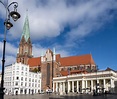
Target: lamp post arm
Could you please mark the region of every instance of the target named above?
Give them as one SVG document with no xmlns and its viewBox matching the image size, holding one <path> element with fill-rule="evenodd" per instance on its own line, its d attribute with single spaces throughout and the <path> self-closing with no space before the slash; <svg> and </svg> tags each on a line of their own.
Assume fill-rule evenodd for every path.
<svg viewBox="0 0 117 99">
<path fill-rule="evenodd" d="M 8 11 L 10 13 L 9 7 L 13 4 L 14 4 L 14 8 L 17 8 L 18 7 L 18 3 L 16 2 L 12 2 L 7 6 L 0 0 L 0 2 Z"/>
<path fill-rule="evenodd" d="M 13 4 L 14 4 L 14 8 L 17 8 L 18 7 L 18 3 L 16 2 L 12 2 L 8 5 L 7 9 L 10 14 L 10 12 L 9 7 Z"/>
</svg>

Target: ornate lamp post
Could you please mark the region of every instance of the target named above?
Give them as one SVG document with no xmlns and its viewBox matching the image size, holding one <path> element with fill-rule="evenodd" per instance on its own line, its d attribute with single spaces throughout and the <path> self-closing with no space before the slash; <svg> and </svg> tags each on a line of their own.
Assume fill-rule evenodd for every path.
<svg viewBox="0 0 117 99">
<path fill-rule="evenodd" d="M 4 88 L 5 90 L 4 85 L 4 71 L 5 57 L 5 50 L 6 40 L 6 36 L 7 30 L 9 30 L 12 26 L 13 28 L 13 25 L 10 21 L 11 16 L 13 20 L 16 21 L 20 18 L 20 15 L 17 11 L 18 3 L 16 2 L 12 2 L 8 5 L 5 5 L 1 0 L 0 3 L 5 7 L 6 13 L 6 18 L 4 24 L 5 28 L 4 33 L 3 48 L 3 52 L 2 63 L 2 76 L 1 81 L 0 94 L 0 99 L 4 99 Z M 10 11 L 9 8 L 12 4 L 14 8 L 14 11 Z"/>
</svg>

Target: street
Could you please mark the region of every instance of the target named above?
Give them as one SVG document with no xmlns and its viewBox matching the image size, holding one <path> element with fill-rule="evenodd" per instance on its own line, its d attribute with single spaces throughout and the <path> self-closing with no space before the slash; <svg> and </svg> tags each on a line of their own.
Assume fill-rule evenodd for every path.
<svg viewBox="0 0 117 99">
<path fill-rule="evenodd" d="M 18 96 L 5 95 L 5 98 L 3 99 L 116 99 L 116 97 L 117 95 L 105 95 L 107 96 L 103 95 L 99 96 L 94 96 L 86 94 L 72 95 L 65 95 L 59 96 L 61 95 L 57 95 L 49 94 L 51 95 L 43 94 L 36 94 L 34 95 L 16 95 Z"/>
</svg>

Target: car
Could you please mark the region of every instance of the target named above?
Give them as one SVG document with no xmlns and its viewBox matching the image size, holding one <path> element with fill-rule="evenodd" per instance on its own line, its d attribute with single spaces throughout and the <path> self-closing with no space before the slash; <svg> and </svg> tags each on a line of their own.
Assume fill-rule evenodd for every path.
<svg viewBox="0 0 117 99">
<path fill-rule="evenodd" d="M 45 93 L 42 89 L 39 93 L 40 94 L 44 94 Z"/>
<path fill-rule="evenodd" d="M 53 91 L 50 89 L 48 89 L 48 93 L 52 93 Z"/>
</svg>

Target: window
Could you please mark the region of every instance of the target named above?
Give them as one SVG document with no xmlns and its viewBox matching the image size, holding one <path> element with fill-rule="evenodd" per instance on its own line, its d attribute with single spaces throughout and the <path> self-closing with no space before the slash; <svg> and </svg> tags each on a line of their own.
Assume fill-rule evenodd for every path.
<svg viewBox="0 0 117 99">
<path fill-rule="evenodd" d="M 17 87 L 18 83 L 18 82 L 16 82 L 15 84 Z"/>
<path fill-rule="evenodd" d="M 23 82 L 21 82 L 21 86 L 23 86 Z"/>
<path fill-rule="evenodd" d="M 27 81 L 27 78 L 25 78 L 25 81 Z"/>
<path fill-rule="evenodd" d="M 23 77 L 21 77 L 22 82 L 23 81 Z"/>
<path fill-rule="evenodd" d="M 24 69 L 27 71 L 27 68 Z"/>
<path fill-rule="evenodd" d="M 22 67 L 22 71 L 24 68 L 25 67 Z"/>
<path fill-rule="evenodd" d="M 16 80 L 19 80 L 19 77 L 16 77 Z"/>
<path fill-rule="evenodd" d="M 23 75 L 23 71 L 21 74 Z"/>
<path fill-rule="evenodd" d="M 40 83 L 40 79 L 38 82 Z"/>
<path fill-rule="evenodd" d="M 17 74 L 19 74 L 19 71 L 16 71 Z"/>
<path fill-rule="evenodd" d="M 23 89 L 22 90 L 21 88 L 20 93 L 23 93 Z"/>
</svg>

